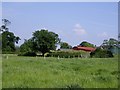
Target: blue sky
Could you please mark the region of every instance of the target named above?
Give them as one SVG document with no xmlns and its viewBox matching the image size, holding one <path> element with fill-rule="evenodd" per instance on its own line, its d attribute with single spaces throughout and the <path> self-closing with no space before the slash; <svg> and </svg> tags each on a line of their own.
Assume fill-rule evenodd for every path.
<svg viewBox="0 0 120 90">
<path fill-rule="evenodd" d="M 58 34 L 62 41 L 68 42 L 70 45 L 74 46 L 79 44 L 83 41 L 87 41 L 94 44 L 98 46 L 102 43 L 104 39 L 115 38 L 117 39 L 118 29 L 118 3 L 116 2 L 70 2 L 72 3 L 68 2 L 44 2 L 46 3 L 40 2 L 14 2 L 3 2 L 2 5 L 2 18 L 5 18 L 11 21 L 11 25 L 9 26 L 10 30 L 11 31 L 15 33 L 15 35 L 19 36 L 21 39 L 21 41 L 19 43 L 20 46 L 24 41 L 24 39 L 28 39 L 32 37 L 32 33 L 37 30 L 43 29 L 47 29 L 50 31 L 52 31 Z"/>
</svg>

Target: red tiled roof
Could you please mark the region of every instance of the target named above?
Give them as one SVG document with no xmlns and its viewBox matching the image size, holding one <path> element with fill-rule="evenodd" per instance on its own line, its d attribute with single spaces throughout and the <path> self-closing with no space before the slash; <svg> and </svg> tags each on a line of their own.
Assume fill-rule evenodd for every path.
<svg viewBox="0 0 120 90">
<path fill-rule="evenodd" d="M 72 48 L 75 50 L 82 50 L 90 52 L 95 51 L 96 48 L 88 47 L 76 46 Z"/>
</svg>

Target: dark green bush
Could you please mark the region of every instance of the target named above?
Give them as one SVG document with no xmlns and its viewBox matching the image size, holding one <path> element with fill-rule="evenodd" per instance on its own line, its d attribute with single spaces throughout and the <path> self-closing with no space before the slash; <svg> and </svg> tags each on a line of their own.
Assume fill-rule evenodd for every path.
<svg viewBox="0 0 120 90">
<path fill-rule="evenodd" d="M 4 54 L 17 54 L 15 52 L 11 52 L 7 51 L 9 52 L 5 51 L 1 51 L 3 55 Z"/>
<path fill-rule="evenodd" d="M 99 58 L 106 58 L 113 57 L 113 55 L 111 51 L 106 50 L 98 48 L 95 50 L 95 51 L 90 53 L 90 57 Z"/>
<path fill-rule="evenodd" d="M 49 52 L 51 53 L 47 54 L 47 57 L 53 57 L 66 58 L 74 58 L 77 57 L 75 58 L 81 57 L 82 52 L 81 54 L 81 52 L 77 52 L 65 51 L 58 51 L 54 52 Z"/>
<path fill-rule="evenodd" d="M 19 56 L 36 56 L 36 53 L 34 52 L 22 52 L 17 55 Z"/>
</svg>

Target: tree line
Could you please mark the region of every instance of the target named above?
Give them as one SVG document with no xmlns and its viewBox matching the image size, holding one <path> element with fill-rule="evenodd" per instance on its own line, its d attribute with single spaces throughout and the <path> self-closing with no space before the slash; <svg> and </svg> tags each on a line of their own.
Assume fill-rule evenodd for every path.
<svg viewBox="0 0 120 90">
<path fill-rule="evenodd" d="M 66 42 L 62 42 L 60 38 L 59 39 L 59 35 L 55 33 L 44 29 L 38 30 L 34 32 L 33 33 L 31 38 L 27 40 L 25 39 L 24 43 L 19 47 L 16 48 L 16 45 L 14 44 L 18 44 L 19 40 L 21 40 L 20 37 L 16 36 L 15 35 L 13 32 L 10 32 L 8 27 L 11 23 L 10 21 L 6 19 L 2 19 L 2 26 L 0 28 L 0 46 L 2 47 L 0 47 L 2 51 L 2 53 L 5 53 L 16 52 L 17 49 L 18 48 L 19 48 L 19 52 L 21 52 L 21 54 L 30 53 L 28 52 L 35 53 L 42 53 L 42 55 L 43 57 L 46 52 L 50 52 L 50 50 L 56 50 L 57 45 L 60 45 L 60 48 L 63 49 L 72 49 L 72 46 L 70 45 Z M 115 51 L 114 52 L 115 48 L 114 50 L 115 47 L 119 48 L 120 46 L 120 39 L 117 40 L 113 38 L 108 39 L 110 40 L 104 40 L 100 47 L 100 48 L 111 51 L 114 53 Z M 79 44 L 81 46 L 92 47 L 96 48 L 96 45 L 90 43 L 86 41 L 84 41 Z M 120 37 L 120 33 L 118 37 L 119 39 Z"/>
</svg>

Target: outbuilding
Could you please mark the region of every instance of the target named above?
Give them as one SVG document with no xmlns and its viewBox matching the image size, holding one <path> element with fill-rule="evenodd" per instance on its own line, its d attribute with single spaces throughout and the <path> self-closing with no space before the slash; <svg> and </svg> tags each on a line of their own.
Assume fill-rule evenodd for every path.
<svg viewBox="0 0 120 90">
<path fill-rule="evenodd" d="M 92 52 L 96 50 L 96 48 L 90 47 L 78 46 L 73 47 L 74 50 L 81 50 L 89 52 Z"/>
</svg>

